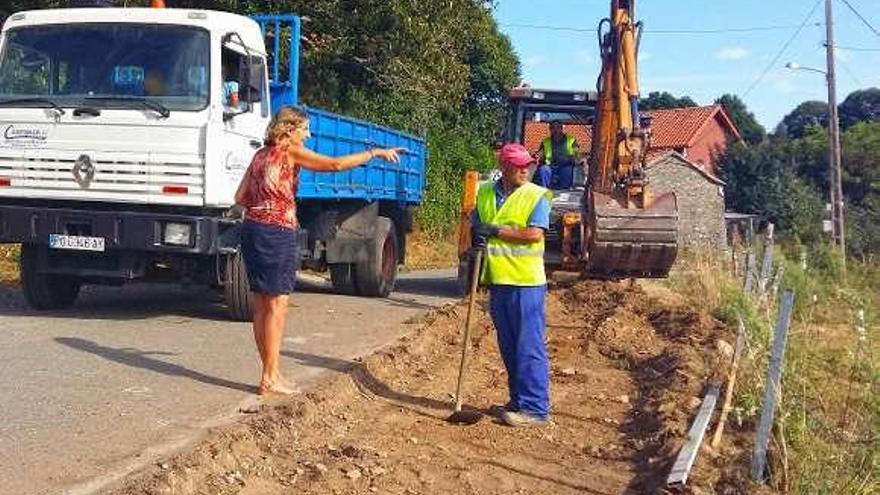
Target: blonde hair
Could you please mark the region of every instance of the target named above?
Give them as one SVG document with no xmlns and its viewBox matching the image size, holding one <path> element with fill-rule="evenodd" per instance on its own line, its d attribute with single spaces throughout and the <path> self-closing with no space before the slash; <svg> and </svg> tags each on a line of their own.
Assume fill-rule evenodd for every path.
<svg viewBox="0 0 880 495">
<path fill-rule="evenodd" d="M 309 120 L 308 114 L 303 110 L 289 106 L 284 106 L 273 117 L 267 128 L 264 144 L 268 146 L 277 144 L 281 138 L 296 128 L 302 125 Z"/>
</svg>

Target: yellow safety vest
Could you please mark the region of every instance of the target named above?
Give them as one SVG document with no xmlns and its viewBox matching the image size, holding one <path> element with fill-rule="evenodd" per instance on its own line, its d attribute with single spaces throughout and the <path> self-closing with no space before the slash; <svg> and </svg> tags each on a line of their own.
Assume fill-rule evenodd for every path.
<svg viewBox="0 0 880 495">
<path fill-rule="evenodd" d="M 546 163 L 548 164 L 552 163 L 553 153 L 552 137 L 548 137 L 543 140 L 542 145 Z M 569 158 L 575 155 L 574 145 L 575 147 L 575 138 L 566 134 L 565 139 L 566 152 Z"/>
<path fill-rule="evenodd" d="M 486 255 L 481 276 L 481 283 L 493 285 L 538 286 L 546 284 L 543 255 L 545 247 L 544 239 L 528 244 L 516 244 L 507 242 L 496 237 L 491 237 L 488 242 Z M 480 185 L 477 196 L 477 209 L 481 222 L 493 225 L 526 228 L 531 215 L 542 196 L 552 201 L 552 192 L 532 183 L 526 183 L 519 187 L 505 200 L 500 209 L 496 208 L 495 182 L 486 182 Z"/>
</svg>

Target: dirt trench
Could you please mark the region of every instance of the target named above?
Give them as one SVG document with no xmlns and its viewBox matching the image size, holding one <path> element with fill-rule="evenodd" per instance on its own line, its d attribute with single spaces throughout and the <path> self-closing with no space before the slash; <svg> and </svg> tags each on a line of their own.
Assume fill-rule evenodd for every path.
<svg viewBox="0 0 880 495">
<path fill-rule="evenodd" d="M 717 340 L 729 339 L 723 326 L 697 309 L 675 302 L 675 297 L 654 298 L 630 283 L 580 281 L 552 286 L 548 296 L 548 342 L 552 363 L 552 424 L 539 429 L 514 429 L 497 424 L 489 414 L 489 406 L 506 402 L 506 378 L 497 349 L 493 326 L 482 310 L 475 329 L 474 352 L 466 385 L 466 406 L 484 411 L 487 417 L 474 426 L 457 426 L 446 423 L 455 385 L 465 304 L 453 305 L 427 315 L 415 332 L 389 349 L 355 362 L 328 360 L 319 364 L 337 373 L 316 390 L 285 402 L 269 403 L 237 425 L 217 430 L 196 449 L 161 463 L 111 492 L 117 494 L 344 494 L 367 493 L 408 494 L 592 494 L 653 493 L 660 492 L 707 383 L 719 376 Z"/>
</svg>

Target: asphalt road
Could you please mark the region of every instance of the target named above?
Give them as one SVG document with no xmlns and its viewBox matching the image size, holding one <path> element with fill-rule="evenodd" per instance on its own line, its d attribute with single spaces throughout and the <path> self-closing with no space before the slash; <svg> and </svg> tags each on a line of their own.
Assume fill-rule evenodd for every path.
<svg viewBox="0 0 880 495">
<path fill-rule="evenodd" d="M 249 324 L 227 321 L 222 303 L 214 292 L 165 286 L 135 285 L 119 288 L 88 288 L 72 310 L 37 314 L 26 307 L 17 287 L 0 287 L 0 494 L 89 494 L 105 488 L 137 469 L 197 440 L 209 427 L 233 421 L 242 415 L 239 409 L 258 402 L 254 387 L 259 376 L 259 364 Z M 404 274 L 395 293 L 387 300 L 332 295 L 323 284 L 307 283 L 292 298 L 281 363 L 287 375 L 306 385 L 317 386 L 320 375 L 339 367 L 339 361 L 365 355 L 390 343 L 407 331 L 407 321 L 431 308 L 455 299 L 452 271 Z"/>
</svg>

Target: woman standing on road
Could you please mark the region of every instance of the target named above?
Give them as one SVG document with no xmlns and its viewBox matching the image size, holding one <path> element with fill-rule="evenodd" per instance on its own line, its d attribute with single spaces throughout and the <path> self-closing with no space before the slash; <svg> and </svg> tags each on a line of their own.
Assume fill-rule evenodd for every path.
<svg viewBox="0 0 880 495">
<path fill-rule="evenodd" d="M 258 393 L 292 394 L 296 391 L 292 384 L 285 382 L 279 370 L 280 351 L 288 304 L 288 295 L 293 291 L 298 257 L 297 234 L 296 196 L 301 168 L 317 172 L 332 172 L 350 169 L 366 163 L 373 158 L 378 157 L 390 162 L 398 162 L 400 149 L 375 149 L 334 158 L 316 153 L 306 148 L 303 143 L 310 137 L 308 114 L 298 109 L 285 106 L 274 116 L 267 129 L 264 147 L 255 154 L 235 194 L 235 202 L 245 208 L 245 218 L 241 230 L 241 247 L 253 299 L 253 327 L 256 344 L 263 366 Z"/>
</svg>

